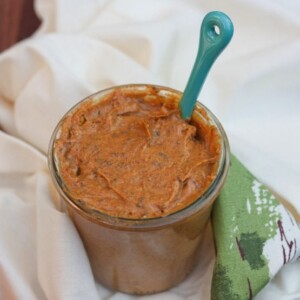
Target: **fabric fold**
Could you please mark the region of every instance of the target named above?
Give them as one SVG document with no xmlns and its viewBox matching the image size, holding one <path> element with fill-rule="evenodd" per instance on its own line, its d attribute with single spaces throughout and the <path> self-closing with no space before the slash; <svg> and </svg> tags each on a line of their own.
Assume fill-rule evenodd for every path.
<svg viewBox="0 0 300 300">
<path fill-rule="evenodd" d="M 229 174 L 224 188 L 214 206 L 212 218 L 217 255 L 212 286 L 212 299 L 238 299 L 242 300 L 251 299 L 272 279 L 285 264 L 296 261 L 300 259 L 300 227 L 296 222 L 294 218 L 265 186 L 254 177 L 233 155 Z"/>
</svg>

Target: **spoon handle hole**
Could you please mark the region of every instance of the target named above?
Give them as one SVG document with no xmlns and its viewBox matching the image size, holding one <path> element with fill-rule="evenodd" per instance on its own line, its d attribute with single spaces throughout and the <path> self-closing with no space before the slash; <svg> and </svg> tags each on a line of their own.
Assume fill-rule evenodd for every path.
<svg viewBox="0 0 300 300">
<path fill-rule="evenodd" d="M 216 35 L 220 35 L 221 31 L 220 33 L 220 27 L 217 25 L 213 25 L 213 29 Z"/>
</svg>

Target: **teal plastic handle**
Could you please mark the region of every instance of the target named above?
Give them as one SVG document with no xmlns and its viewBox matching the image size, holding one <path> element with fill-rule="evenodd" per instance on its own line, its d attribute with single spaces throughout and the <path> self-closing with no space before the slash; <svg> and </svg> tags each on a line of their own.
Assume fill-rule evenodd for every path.
<svg viewBox="0 0 300 300">
<path fill-rule="evenodd" d="M 214 10 L 206 15 L 201 25 L 199 47 L 196 59 L 190 76 L 179 105 L 183 119 L 190 119 L 199 94 L 204 83 L 207 75 L 213 63 L 230 41 L 233 35 L 234 28 L 230 18 L 225 14 Z"/>
</svg>

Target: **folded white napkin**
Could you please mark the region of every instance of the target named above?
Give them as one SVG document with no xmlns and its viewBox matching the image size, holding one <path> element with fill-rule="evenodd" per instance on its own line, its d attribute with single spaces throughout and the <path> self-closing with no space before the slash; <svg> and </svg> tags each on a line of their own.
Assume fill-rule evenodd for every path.
<svg viewBox="0 0 300 300">
<path fill-rule="evenodd" d="M 211 1 L 203 3 L 191 0 L 139 1 L 64 0 L 54 1 L 36 0 L 36 10 L 43 24 L 33 37 L 18 44 L 0 55 L 0 125 L 7 133 L 0 132 L 0 299 L 169 299 L 209 299 L 214 255 L 211 232 L 207 232 L 205 248 L 206 255 L 188 279 L 178 286 L 164 293 L 150 296 L 135 297 L 109 291 L 94 281 L 82 243 L 71 221 L 60 209 L 60 204 L 50 182 L 47 168 L 46 155 L 49 139 L 55 125 L 64 113 L 79 100 L 96 91 L 116 84 L 133 83 L 154 83 L 183 90 L 197 52 L 200 24 L 205 14 L 212 10 L 222 10 L 231 17 L 235 26 L 235 34 L 231 43 L 213 67 L 199 99 L 212 110 L 222 122 L 228 134 L 232 150 L 257 178 L 271 188 L 300 222 L 300 100 L 300 23 L 299 19 L 300 3 L 291 0 L 263 1 Z M 300 299 L 300 261 L 284 267 L 274 279 L 255 299 Z"/>
</svg>

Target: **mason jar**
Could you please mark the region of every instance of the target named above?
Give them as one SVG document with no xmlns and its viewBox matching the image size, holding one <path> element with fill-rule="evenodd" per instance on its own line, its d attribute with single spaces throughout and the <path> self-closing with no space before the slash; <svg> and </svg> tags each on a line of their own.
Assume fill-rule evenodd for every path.
<svg viewBox="0 0 300 300">
<path fill-rule="evenodd" d="M 206 191 L 197 199 L 185 207 L 166 216 L 143 219 L 133 219 L 116 217 L 104 213 L 89 210 L 71 197 L 65 187 L 59 171 L 59 162 L 55 154 L 55 141 L 59 137 L 62 124 L 67 116 L 79 108 L 85 101 L 99 102 L 108 94 L 119 89 L 140 89 L 153 87 L 163 93 L 167 98 L 175 95 L 180 100 L 182 93 L 170 88 L 154 85 L 133 84 L 124 86 L 117 86 L 100 91 L 86 98 L 70 109 L 60 121 L 54 131 L 50 143 L 48 157 L 49 167 L 52 179 L 69 215 L 76 227 L 84 244 L 94 275 L 98 282 L 112 289 L 131 294 L 147 294 L 161 292 L 179 283 L 189 274 L 199 258 L 199 250 L 205 230 L 209 221 L 212 207 L 224 184 L 228 172 L 230 156 L 228 140 L 222 126 L 215 116 L 203 105 L 197 102 L 192 118 L 195 123 L 200 122 L 216 128 L 218 133 L 221 152 L 216 176 Z"/>
</svg>

